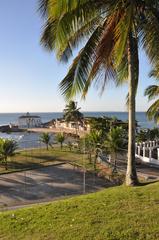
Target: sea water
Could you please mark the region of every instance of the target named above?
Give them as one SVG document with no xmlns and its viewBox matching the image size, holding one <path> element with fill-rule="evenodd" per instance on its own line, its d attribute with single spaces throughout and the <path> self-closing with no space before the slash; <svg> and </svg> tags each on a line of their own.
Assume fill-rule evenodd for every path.
<svg viewBox="0 0 159 240">
<path fill-rule="evenodd" d="M 121 120 L 125 120 L 124 121 L 128 119 L 128 113 L 126 112 L 84 112 L 84 116 L 95 117 L 105 116 L 112 117 L 116 117 Z M 24 115 L 24 113 L 0 113 L 0 125 L 11 124 L 9 123 L 17 124 L 18 122 L 18 117 L 22 115 Z M 137 120 L 139 125 L 143 128 L 152 128 L 156 126 L 154 122 L 150 122 L 147 118 L 145 112 L 137 112 L 136 115 L 136 120 Z M 31 114 L 40 116 L 43 124 L 44 123 L 47 122 L 53 119 L 60 118 L 64 115 L 63 114 L 62 112 L 53 112 L 51 113 L 31 113 Z"/>
<path fill-rule="evenodd" d="M 22 132 L 18 133 L 9 133 L 11 134 L 4 133 L 0 133 L 0 138 L 8 138 L 13 139 L 18 142 L 19 147 L 22 148 L 29 148 L 36 147 L 39 145 L 40 133 L 35 133 Z M 84 116 L 87 117 L 100 117 L 102 116 L 115 117 L 121 120 L 126 121 L 128 118 L 128 113 L 126 112 L 84 112 Z M 9 123 L 17 124 L 18 122 L 18 117 L 24 114 L 20 113 L 0 113 L 0 125 L 11 124 Z M 152 122 L 148 121 L 145 113 L 143 112 L 137 112 L 136 115 L 136 120 L 138 121 L 138 125 L 143 128 L 152 128 L 157 126 Z M 63 113 L 59 113 L 55 112 L 53 113 L 31 113 L 31 114 L 40 116 L 41 118 L 42 123 L 48 122 L 49 121 L 53 119 L 60 118 L 63 116 Z M 52 139 L 54 139 L 54 134 L 52 134 Z"/>
</svg>

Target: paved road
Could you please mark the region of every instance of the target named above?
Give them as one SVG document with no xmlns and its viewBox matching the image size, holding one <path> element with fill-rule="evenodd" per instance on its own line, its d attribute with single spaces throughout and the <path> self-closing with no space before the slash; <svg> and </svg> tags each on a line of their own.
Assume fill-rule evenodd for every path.
<svg viewBox="0 0 159 240">
<path fill-rule="evenodd" d="M 159 180 L 159 166 L 153 164 L 145 163 L 140 161 L 140 162 L 141 163 L 136 165 L 138 175 L 145 178 L 146 179 Z M 125 159 L 123 159 L 119 158 L 118 161 L 118 165 L 119 169 L 121 169 L 125 171 L 126 171 L 127 164 L 127 160 Z"/>
<path fill-rule="evenodd" d="M 83 179 L 84 179 L 82 171 L 78 169 L 74 169 L 74 167 L 69 164 L 63 164 L 61 165 L 51 166 L 35 170 L 9 174 L 1 175 L 0 178 L 0 208 L 11 206 L 25 205 L 28 204 L 52 200 L 63 197 L 76 194 L 82 194 L 84 189 L 83 188 Z M 107 181 L 100 178 L 94 177 L 91 173 L 86 173 L 86 192 L 92 192 L 97 191 L 108 186 L 110 186 L 110 182 L 105 182 Z"/>
</svg>

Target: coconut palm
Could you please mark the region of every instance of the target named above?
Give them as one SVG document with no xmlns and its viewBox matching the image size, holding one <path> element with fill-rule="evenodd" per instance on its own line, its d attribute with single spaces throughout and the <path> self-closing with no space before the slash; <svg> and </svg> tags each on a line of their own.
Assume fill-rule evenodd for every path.
<svg viewBox="0 0 159 240">
<path fill-rule="evenodd" d="M 126 150 L 127 146 L 127 141 L 125 136 L 125 132 L 122 127 L 114 127 L 113 129 L 112 127 L 107 135 L 106 139 L 104 143 L 104 147 L 105 146 L 108 153 L 110 153 L 111 157 L 114 161 L 114 167 L 113 171 L 116 171 L 117 165 L 117 154 L 120 153 L 121 153 Z"/>
<path fill-rule="evenodd" d="M 100 148 L 102 145 L 103 139 L 102 130 L 98 131 L 99 130 L 91 130 L 91 132 L 90 133 L 86 135 L 81 139 L 83 147 L 88 154 L 88 156 L 91 164 L 92 162 L 92 155 L 94 155 L 94 159 L 93 166 L 94 164 L 94 169 L 96 169 L 96 164 L 98 156 L 101 151 L 101 148 Z"/>
<path fill-rule="evenodd" d="M 40 8 L 46 20 L 44 30 L 41 41 L 44 46 L 50 51 L 54 50 L 59 60 L 67 62 L 73 54 L 73 50 L 79 46 L 83 46 L 74 60 L 66 76 L 62 81 L 60 85 L 60 89 L 67 100 L 72 99 L 76 94 L 81 94 L 84 98 L 93 82 L 103 91 L 108 80 L 114 80 L 117 85 L 128 80 L 129 86 L 129 107 L 129 129 L 128 160 L 126 179 L 126 185 L 134 185 L 138 183 L 135 162 L 135 97 L 137 89 L 139 74 L 139 43 L 145 50 L 152 64 L 158 60 L 159 50 L 159 19 L 158 15 L 159 9 L 159 1 L 145 0 L 84 0 L 80 1 L 74 0 L 41 0 Z"/>
<path fill-rule="evenodd" d="M 58 143 L 59 141 L 61 148 L 62 151 L 64 140 L 65 142 L 65 137 L 63 133 L 59 133 L 56 135 L 56 139 Z"/>
<path fill-rule="evenodd" d="M 9 139 L 0 139 L 0 157 L 2 161 L 5 165 L 6 171 L 8 168 L 8 157 L 13 156 L 15 152 L 18 147 L 17 142 L 13 140 Z"/>
<path fill-rule="evenodd" d="M 157 123 L 159 123 L 159 85 L 150 85 L 150 86 L 146 88 L 145 92 L 145 96 L 148 96 L 148 100 L 150 100 L 148 101 L 156 99 L 152 105 L 151 105 L 147 111 L 147 116 L 149 120 L 153 120 Z M 150 75 L 151 77 L 155 77 L 157 80 L 158 82 L 159 80 L 159 71 L 156 69 L 155 69 L 151 71 Z"/>
<path fill-rule="evenodd" d="M 148 136 L 148 132 L 144 131 L 145 130 L 140 130 L 140 132 L 138 132 L 136 138 L 136 142 L 139 143 L 144 142 L 149 140 Z"/>
<path fill-rule="evenodd" d="M 50 140 L 51 142 L 51 137 L 49 133 L 43 133 L 40 137 L 40 141 L 44 143 L 46 146 L 47 151 L 49 148 L 50 143 L 51 145 Z"/>
<path fill-rule="evenodd" d="M 70 121 L 74 121 L 76 125 L 75 128 L 76 126 L 76 136 L 77 134 L 78 126 L 78 122 L 81 122 L 82 118 L 83 120 L 83 115 L 80 111 L 79 112 L 80 108 L 77 108 L 77 102 L 71 101 L 66 105 L 66 108 L 64 110 L 64 117 L 65 121 L 70 122 Z"/>
</svg>

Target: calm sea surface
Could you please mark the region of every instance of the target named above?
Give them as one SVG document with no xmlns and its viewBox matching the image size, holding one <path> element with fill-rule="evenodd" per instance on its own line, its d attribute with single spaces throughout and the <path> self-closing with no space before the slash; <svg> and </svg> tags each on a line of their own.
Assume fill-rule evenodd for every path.
<svg viewBox="0 0 159 240">
<path fill-rule="evenodd" d="M 128 118 L 128 113 L 126 112 L 84 112 L 84 115 L 87 116 L 95 116 L 93 117 L 108 116 L 110 117 L 114 116 L 122 120 L 127 120 Z M 0 125 L 2 125 L 12 123 L 16 124 L 19 116 L 24 115 L 21 113 L 0 113 Z M 139 125 L 143 128 L 151 128 L 155 127 L 155 126 L 154 122 L 150 122 L 148 121 L 144 112 L 137 112 L 136 115 L 136 120 L 137 120 Z M 32 113 L 30 114 L 38 115 L 40 116 L 43 123 L 47 122 L 53 119 L 59 118 L 63 116 L 63 113 L 58 112 L 55 112 L 51 113 Z"/>
<path fill-rule="evenodd" d="M 10 138 L 15 140 L 18 142 L 19 148 L 30 148 L 37 147 L 39 146 L 39 142 L 38 142 L 40 135 L 39 133 L 29 133 L 25 132 L 23 133 L 14 133 L 8 134 L 4 133 L 0 133 L 0 137 L 5 138 Z M 95 117 L 105 116 L 112 117 L 114 116 L 122 120 L 127 120 L 128 118 L 128 113 L 124 112 L 84 112 L 85 117 L 86 116 Z M 4 125 L 7 124 L 12 123 L 16 124 L 19 116 L 24 115 L 21 113 L 9 113 L 5 114 L 1 113 L 0 116 L 0 125 Z M 156 127 L 154 123 L 148 121 L 144 112 L 138 112 L 136 115 L 136 121 L 137 119 L 139 125 L 143 128 L 151 128 Z M 64 115 L 61 113 L 30 113 L 32 114 L 40 116 L 43 123 L 50 121 L 50 120 L 62 117 Z M 54 136 L 52 134 L 52 140 L 54 140 Z"/>
</svg>

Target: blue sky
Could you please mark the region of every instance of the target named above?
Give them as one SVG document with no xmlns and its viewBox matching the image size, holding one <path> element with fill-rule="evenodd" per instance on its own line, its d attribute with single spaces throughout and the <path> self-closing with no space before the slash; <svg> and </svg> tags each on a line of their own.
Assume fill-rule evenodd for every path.
<svg viewBox="0 0 159 240">
<path fill-rule="evenodd" d="M 1 89 L 0 94 L 0 112 L 51 112 L 62 111 L 65 105 L 65 103 L 58 89 L 58 85 L 60 81 L 66 74 L 68 66 L 58 62 L 57 61 L 54 55 L 47 52 L 40 46 L 39 41 L 42 30 L 42 19 L 37 11 L 38 5 L 38 0 L 7 0 L 1 1 L 0 16 L 0 85 Z M 126 111 L 125 98 L 127 91 L 127 85 L 123 86 L 117 89 L 111 83 L 101 97 L 93 86 L 90 91 L 85 102 L 81 101 L 77 99 L 83 111 Z M 146 110 L 148 106 L 147 99 L 143 95 L 144 89 L 153 82 L 147 75 L 150 70 L 150 66 L 143 52 L 140 53 L 140 65 L 141 69 L 140 74 L 140 81 L 137 99 L 137 110 L 142 111 Z"/>
</svg>

